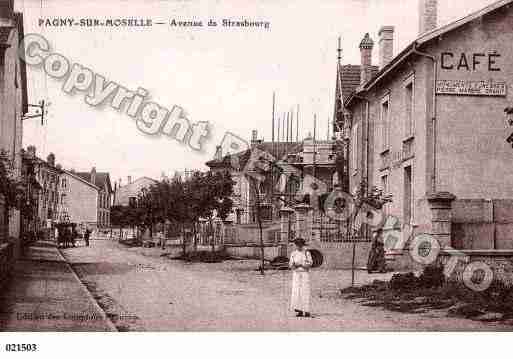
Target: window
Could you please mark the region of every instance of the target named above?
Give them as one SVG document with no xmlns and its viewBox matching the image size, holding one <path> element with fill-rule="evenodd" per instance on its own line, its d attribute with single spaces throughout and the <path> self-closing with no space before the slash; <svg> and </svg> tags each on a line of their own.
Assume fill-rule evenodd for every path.
<svg viewBox="0 0 513 359">
<path fill-rule="evenodd" d="M 61 194 L 61 205 L 64 205 L 65 201 L 65 197 L 66 195 L 65 194 Z"/>
<path fill-rule="evenodd" d="M 351 153 L 352 163 L 353 173 L 356 173 L 358 170 L 358 149 L 359 145 L 358 140 L 359 140 L 358 133 L 359 124 L 357 123 L 356 123 L 353 128 L 352 140 Z"/>
<path fill-rule="evenodd" d="M 384 195 L 388 194 L 389 192 L 388 175 L 383 175 L 381 178 L 381 187 Z M 387 212 L 387 208 L 386 203 L 383 207 L 383 210 L 386 215 Z"/>
<path fill-rule="evenodd" d="M 388 175 L 383 175 L 381 178 L 381 185 L 383 193 L 386 194 L 389 192 L 388 185 Z"/>
<path fill-rule="evenodd" d="M 404 201 L 403 205 L 404 209 L 404 224 L 410 224 L 412 217 L 412 168 L 413 167 L 409 166 L 404 168 Z"/>
<path fill-rule="evenodd" d="M 414 85 L 413 76 L 407 80 L 405 87 L 405 137 L 410 137 L 414 135 Z"/>
<path fill-rule="evenodd" d="M 385 151 L 389 149 L 390 141 L 390 132 L 389 128 L 390 124 L 389 117 L 389 100 L 388 96 L 384 98 L 381 104 L 380 118 L 381 120 L 381 133 L 382 151 Z"/>
<path fill-rule="evenodd" d="M 66 183 L 66 179 L 64 178 L 62 178 L 61 185 L 61 187 L 65 189 L 67 185 Z"/>
<path fill-rule="evenodd" d="M 136 198 L 134 197 L 129 197 L 129 206 L 131 207 L 135 207 L 136 205 Z"/>
</svg>

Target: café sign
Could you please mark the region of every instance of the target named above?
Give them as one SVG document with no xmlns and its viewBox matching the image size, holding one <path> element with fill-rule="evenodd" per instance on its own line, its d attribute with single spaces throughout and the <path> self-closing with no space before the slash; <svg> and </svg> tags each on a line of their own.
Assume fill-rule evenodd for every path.
<svg viewBox="0 0 513 359">
<path fill-rule="evenodd" d="M 484 81 L 458 80 L 437 80 L 436 93 L 444 95 L 456 95 L 479 96 L 501 96 L 503 97 L 507 95 L 507 86 L 506 82 Z"/>
</svg>

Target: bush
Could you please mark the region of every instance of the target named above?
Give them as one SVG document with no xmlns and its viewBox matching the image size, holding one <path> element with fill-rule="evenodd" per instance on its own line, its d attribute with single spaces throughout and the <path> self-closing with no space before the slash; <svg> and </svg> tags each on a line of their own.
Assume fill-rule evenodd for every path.
<svg viewBox="0 0 513 359">
<path fill-rule="evenodd" d="M 444 273 L 443 267 L 438 265 L 431 265 L 425 267 L 422 273 L 419 278 L 419 284 L 421 287 L 428 288 L 441 287 L 446 281 Z"/>
<path fill-rule="evenodd" d="M 396 290 L 409 290 L 415 288 L 419 286 L 419 280 L 412 271 L 408 273 L 402 274 L 401 273 L 393 275 L 389 283 L 391 289 Z"/>
<path fill-rule="evenodd" d="M 179 260 L 183 260 L 189 262 L 196 262 L 215 263 L 220 262 L 231 259 L 231 256 L 224 251 L 218 251 L 214 252 L 210 251 L 198 251 L 194 252 L 187 252 L 184 256 L 184 253 L 171 259 Z"/>
</svg>

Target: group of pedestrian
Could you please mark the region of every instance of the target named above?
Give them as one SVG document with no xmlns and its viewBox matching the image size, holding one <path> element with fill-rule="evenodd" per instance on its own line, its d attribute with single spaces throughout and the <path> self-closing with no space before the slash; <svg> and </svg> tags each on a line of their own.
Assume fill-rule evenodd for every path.
<svg viewBox="0 0 513 359">
<path fill-rule="evenodd" d="M 290 254 L 289 267 L 292 271 L 292 287 L 290 304 L 291 310 L 295 312 L 297 317 L 312 317 L 310 306 L 311 291 L 310 284 L 310 276 L 309 272 L 313 265 L 313 261 L 310 251 L 306 248 L 306 244 L 304 238 L 296 238 L 294 242 L 296 249 Z M 383 233 L 382 229 L 378 229 L 374 234 L 371 242 L 371 246 L 367 266 L 368 273 L 377 272 L 383 273 L 386 271 L 383 238 Z"/>
<path fill-rule="evenodd" d="M 55 236 L 58 246 L 63 248 L 76 247 L 76 243 L 78 238 L 79 238 L 79 234 L 77 229 L 77 225 L 74 223 L 69 224 L 59 224 L 55 226 Z M 90 239 L 91 231 L 87 227 L 83 234 L 83 238 L 86 246 L 90 246 Z"/>
</svg>

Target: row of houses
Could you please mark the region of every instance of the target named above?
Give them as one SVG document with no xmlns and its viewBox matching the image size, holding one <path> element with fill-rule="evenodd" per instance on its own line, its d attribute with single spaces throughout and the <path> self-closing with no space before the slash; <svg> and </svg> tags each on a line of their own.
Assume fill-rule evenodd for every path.
<svg viewBox="0 0 513 359">
<path fill-rule="evenodd" d="M 28 146 L 27 150 L 22 152 L 22 172 L 32 178 L 27 178 L 28 190 L 32 199 L 34 214 L 30 216 L 31 220 L 21 224 L 24 231 L 35 232 L 51 228 L 53 224 L 66 222 L 79 224 L 82 228 L 88 227 L 93 230 L 97 229 L 101 230 L 110 227 L 110 211 L 112 200 L 113 190 L 108 172 L 97 172 L 94 166 L 90 172 L 79 172 L 64 169 L 61 165 L 56 164 L 55 154 L 50 153 L 45 161 L 38 157 L 34 146 Z"/>
<path fill-rule="evenodd" d="M 452 247 L 472 260 L 483 261 L 513 272 L 513 187 L 511 183 L 513 151 L 507 139 L 510 125 L 503 110 L 512 105 L 513 61 L 512 34 L 513 18 L 513 0 L 501 0 L 463 18 L 441 27 L 437 25 L 438 5 L 437 0 L 419 0 L 419 36 L 399 53 L 394 48 L 395 27 L 391 24 L 376 27 L 379 58 L 376 62 L 372 57 L 375 42 L 371 31 L 363 36 L 359 46 L 361 54 L 361 64 L 344 64 L 340 56 L 337 63 L 333 140 L 319 143 L 309 137 L 298 143 L 263 142 L 253 136 L 250 150 L 235 154 L 222 153 L 219 147 L 214 159 L 206 164 L 213 170 L 230 170 L 236 183 L 234 216 L 241 225 L 254 223 L 250 176 L 241 170 L 255 148 L 268 152 L 275 158 L 300 170 L 300 182 L 279 193 L 270 188 L 261 190 L 271 193 L 269 227 L 282 234 L 287 232 L 279 221 L 283 214 L 291 213 L 294 230 L 311 239 L 314 246 L 331 241 L 332 235 L 323 235 L 322 214 L 308 208 L 306 217 L 301 213 L 305 203 L 282 200 L 301 190 L 301 180 L 310 174 L 324 183 L 326 192 L 336 186 L 353 195 L 363 186 L 368 193 L 375 187 L 392 196 L 392 202 L 385 205 L 383 211 L 393 220 L 386 223 L 385 232 L 407 239 L 426 232 L 438 240 L 449 256 Z M 412 267 L 406 248 L 389 250 L 388 257 L 390 264 L 396 267 Z M 239 168 L 233 168 L 233 155 L 238 158 Z M 336 251 L 344 251 L 344 246 L 337 246 Z M 325 228 L 333 228 L 326 222 Z"/>
<path fill-rule="evenodd" d="M 110 226 L 110 210 L 113 192 L 108 172 L 97 172 L 94 167 L 90 172 L 77 172 L 66 170 L 56 163 L 55 155 L 50 153 L 46 159 L 39 158 L 33 145 L 23 149 L 23 121 L 38 117 L 29 110 L 36 106 L 29 103 L 27 92 L 27 76 L 25 63 L 18 56 L 20 42 L 24 35 L 23 14 L 14 11 L 14 0 L 0 1 L 0 95 L 1 99 L 0 124 L 0 148 L 3 160 L 2 166 L 12 168 L 8 176 L 24 186 L 28 206 L 20 206 L 26 213 L 12 207 L 8 208 L 5 198 L 0 194 L 0 262 L 18 256 L 22 236 L 30 232 L 35 233 L 43 229 L 50 229 L 53 223 L 68 221 L 86 225 L 96 228 L 105 228 Z"/>
</svg>

